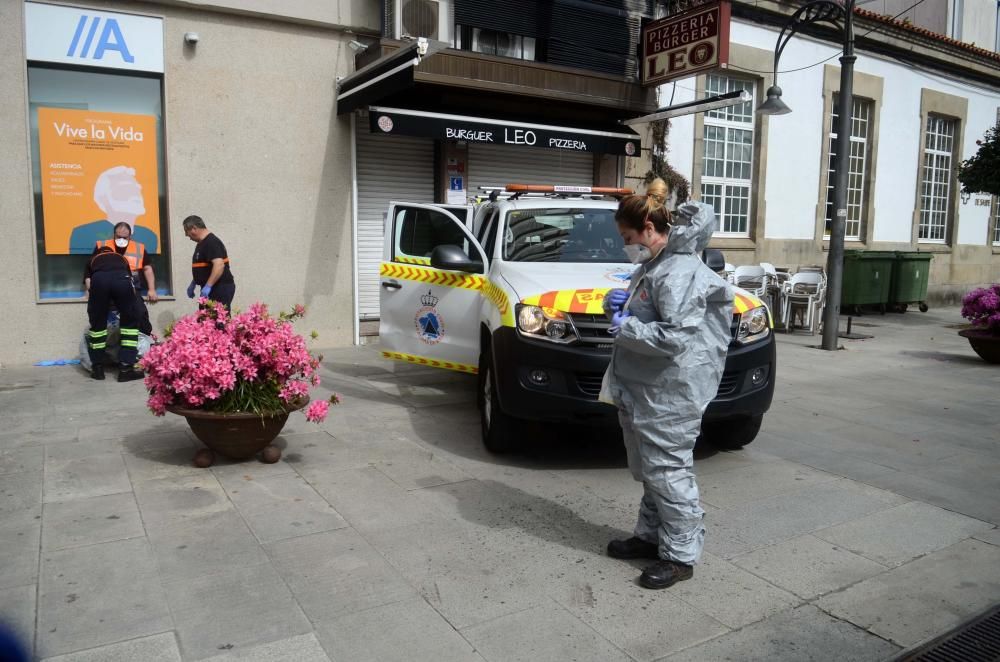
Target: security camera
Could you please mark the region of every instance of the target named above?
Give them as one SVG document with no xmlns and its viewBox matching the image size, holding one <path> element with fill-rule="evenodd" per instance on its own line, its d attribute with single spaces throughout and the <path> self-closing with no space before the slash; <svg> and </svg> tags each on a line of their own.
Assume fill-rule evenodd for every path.
<svg viewBox="0 0 1000 662">
<path fill-rule="evenodd" d="M 356 40 L 352 40 L 348 42 L 349 47 L 357 53 L 361 53 L 368 49 L 368 45 L 363 43 Z"/>
<path fill-rule="evenodd" d="M 199 42 L 199 34 L 195 32 L 185 32 L 183 38 L 185 43 L 193 45 Z"/>
</svg>

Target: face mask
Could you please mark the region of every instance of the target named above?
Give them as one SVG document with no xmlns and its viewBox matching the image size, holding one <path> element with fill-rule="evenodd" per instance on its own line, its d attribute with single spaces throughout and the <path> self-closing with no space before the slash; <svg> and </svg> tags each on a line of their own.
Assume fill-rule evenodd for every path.
<svg viewBox="0 0 1000 662">
<path fill-rule="evenodd" d="M 634 264 L 640 264 L 648 261 L 653 257 L 650 251 L 646 246 L 639 244 L 623 245 L 623 249 L 630 262 Z"/>
<path fill-rule="evenodd" d="M 124 248 L 128 246 L 129 240 L 126 238 L 116 238 L 115 240 L 115 244 L 117 247 Z"/>
</svg>

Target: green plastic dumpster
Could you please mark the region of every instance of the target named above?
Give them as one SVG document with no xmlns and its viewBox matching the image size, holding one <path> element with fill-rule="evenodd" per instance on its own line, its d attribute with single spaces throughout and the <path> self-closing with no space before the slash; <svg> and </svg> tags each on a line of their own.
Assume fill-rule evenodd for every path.
<svg viewBox="0 0 1000 662">
<path fill-rule="evenodd" d="M 889 301 L 898 310 L 905 312 L 907 304 L 917 303 L 921 312 L 925 312 L 929 309 L 925 302 L 928 288 L 930 263 L 933 255 L 929 253 L 909 252 L 895 252 L 895 259 L 893 263 Z"/>
<path fill-rule="evenodd" d="M 884 314 L 889 298 L 892 270 L 896 257 L 895 252 L 849 250 L 845 251 L 843 267 L 841 309 L 849 307 L 857 308 L 866 305 L 877 305 Z"/>
</svg>

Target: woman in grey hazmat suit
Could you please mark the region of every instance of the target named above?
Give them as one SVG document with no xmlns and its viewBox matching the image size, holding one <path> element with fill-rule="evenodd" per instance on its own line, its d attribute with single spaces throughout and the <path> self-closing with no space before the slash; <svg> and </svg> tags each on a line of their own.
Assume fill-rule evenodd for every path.
<svg viewBox="0 0 1000 662">
<path fill-rule="evenodd" d="M 717 226 L 712 206 L 691 201 L 680 206 L 675 219 L 664 206 L 668 190 L 661 178 L 650 183 L 646 195 L 633 195 L 622 200 L 615 217 L 630 260 L 639 265 L 632 276 L 628 290 L 612 290 L 604 301 L 605 313 L 611 317 L 615 340 L 605 388 L 618 408 L 630 470 L 644 488 L 633 538 L 609 542 L 607 554 L 618 559 L 649 558 L 657 561 L 643 570 L 638 582 L 646 588 L 662 589 L 693 576 L 693 566 L 699 561 L 704 541 L 703 515 L 693 468 L 693 451 L 705 409 L 718 391 L 730 339 L 734 292 L 730 286 L 702 262 L 701 255 Z"/>
</svg>

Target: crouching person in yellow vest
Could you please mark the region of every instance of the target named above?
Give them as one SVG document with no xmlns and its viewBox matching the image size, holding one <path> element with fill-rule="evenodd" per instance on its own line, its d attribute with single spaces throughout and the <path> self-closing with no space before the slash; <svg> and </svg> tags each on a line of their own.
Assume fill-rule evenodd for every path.
<svg viewBox="0 0 1000 662">
<path fill-rule="evenodd" d="M 148 291 L 148 300 L 152 305 L 158 301 L 155 285 L 155 278 L 150 256 L 143 243 L 132 240 L 132 228 L 127 222 L 118 222 L 114 228 L 114 239 L 97 241 L 92 255 L 96 255 L 102 248 L 109 248 L 126 259 L 129 266 L 136 295 L 136 313 L 138 317 L 138 327 L 141 333 L 149 336 L 153 333 L 148 311 L 140 293 L 144 285 Z M 85 277 L 85 287 L 89 292 L 90 282 Z"/>
<path fill-rule="evenodd" d="M 120 337 L 118 382 L 125 382 L 143 378 L 143 373 L 135 367 L 138 349 L 137 310 L 141 302 L 135 293 L 129 261 L 107 246 L 98 249 L 87 265 L 85 278 L 89 286 L 88 313 L 90 328 L 87 335 L 88 353 L 92 364 L 91 377 L 98 380 L 105 380 L 104 361 L 107 339 L 107 320 L 109 308 L 112 303 L 118 308 L 120 316 Z"/>
</svg>

